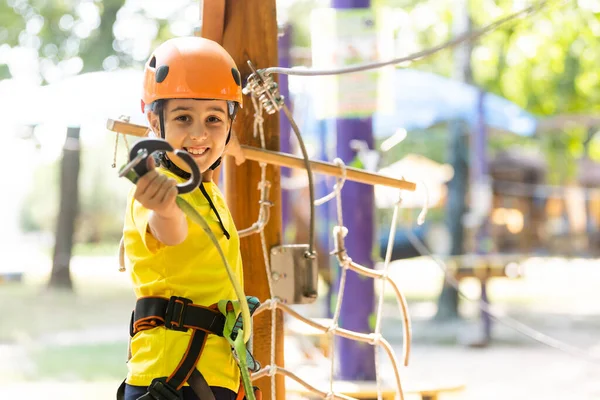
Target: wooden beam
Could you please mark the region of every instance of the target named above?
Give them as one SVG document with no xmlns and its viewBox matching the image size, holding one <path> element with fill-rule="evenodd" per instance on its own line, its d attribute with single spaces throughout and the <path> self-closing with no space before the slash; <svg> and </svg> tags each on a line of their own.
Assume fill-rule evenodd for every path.
<svg viewBox="0 0 600 400">
<path fill-rule="evenodd" d="M 299 169 L 305 169 L 304 158 L 278 152 L 266 151 L 259 148 L 246 146 L 242 146 L 243 153 L 246 159 L 267 163 L 273 165 Z M 345 167 L 346 171 L 346 179 L 357 182 L 373 185 L 382 185 L 410 191 L 414 191 L 416 187 L 415 183 L 404 180 L 396 179 L 375 173 L 370 172 L 352 167 Z M 326 162 L 310 160 L 312 172 L 339 177 L 343 175 L 341 168 L 339 166 Z"/>
<path fill-rule="evenodd" d="M 547 133 L 553 131 L 560 131 L 573 126 L 578 127 L 592 128 L 600 126 L 600 119 L 597 115 L 583 114 L 561 114 L 540 119 L 537 130 L 541 133 Z"/>
<path fill-rule="evenodd" d="M 196 35 L 216 42 L 222 45 L 225 13 L 225 0 L 201 0 L 201 24 L 200 29 L 195 32 Z M 220 165 L 214 170 L 213 177 L 213 182 L 218 185 L 221 175 L 222 164 Z"/>
<path fill-rule="evenodd" d="M 244 83 L 251 72 L 247 62 L 251 60 L 255 66 L 262 67 L 278 65 L 277 40 L 278 30 L 276 18 L 276 0 L 226 0 L 223 39 L 223 47 L 231 54 L 239 69 Z M 224 159 L 225 196 L 233 218 L 238 229 L 249 227 L 256 221 L 259 207 L 260 193 L 257 189 L 261 173 L 259 163 L 243 163 L 238 167 L 230 156 Z M 246 293 L 258 297 L 261 302 L 270 298 L 270 294 L 260 237 L 256 234 L 241 239 L 241 249 L 244 266 L 244 282 Z M 263 230 L 267 250 L 282 243 L 280 173 L 278 168 L 267 166 L 267 180 L 271 183 L 270 200 L 273 204 L 270 213 L 270 220 Z M 271 336 L 271 312 L 256 316 L 254 320 L 254 354 L 263 367 L 270 364 L 272 343 Z M 254 112 L 250 98 L 245 96 L 243 108 L 239 111 L 234 125 L 240 144 L 250 145 L 253 141 Z M 265 117 L 264 126 L 266 146 L 269 150 L 279 151 L 279 126 L 277 114 Z M 283 375 L 276 375 L 276 391 L 272 394 L 270 378 L 258 379 L 255 383 L 261 390 L 265 399 L 274 398 L 278 400 L 285 400 L 285 383 Z M 278 309 L 275 320 L 275 361 L 277 365 L 284 366 L 283 315 Z"/>
<path fill-rule="evenodd" d="M 299 169 L 305 169 L 304 160 L 300 157 L 275 151 L 264 150 L 255 146 L 242 145 L 241 147 L 244 157 L 248 160 L 260 162 L 265 162 L 269 164 L 278 166 Z M 346 179 L 357 182 L 374 185 L 381 185 L 411 191 L 416 190 L 416 184 L 412 182 L 401 179 L 397 179 L 382 175 L 351 167 L 346 167 Z M 114 120 L 108 120 L 107 128 L 112 131 L 142 137 L 146 136 L 149 131 L 146 127 L 129 123 L 124 121 Z M 342 171 L 340 167 L 331 163 L 311 160 L 310 163 L 313 173 L 318 173 L 338 177 L 342 177 Z"/>
</svg>

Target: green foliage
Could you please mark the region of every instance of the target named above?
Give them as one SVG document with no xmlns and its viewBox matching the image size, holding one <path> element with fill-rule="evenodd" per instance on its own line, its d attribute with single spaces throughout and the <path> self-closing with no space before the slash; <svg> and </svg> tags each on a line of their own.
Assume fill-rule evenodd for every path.
<svg viewBox="0 0 600 400">
<path fill-rule="evenodd" d="M 597 67 L 600 61 L 600 51 L 596 45 L 600 31 L 600 13 L 593 11 L 591 3 L 579 4 L 550 1 L 547 7 L 535 14 L 503 25 L 475 41 L 471 59 L 471 66 L 475 84 L 490 92 L 506 98 L 541 118 L 558 114 L 596 114 L 600 107 L 600 73 Z M 405 37 L 410 33 L 416 35 L 416 50 L 422 50 L 441 43 L 451 38 L 455 2 L 447 1 L 373 0 L 373 5 L 399 7 L 408 14 L 407 25 L 399 33 Z M 588 154 L 582 143 L 585 134 L 578 126 L 541 135 L 535 145 L 545 153 L 550 167 L 549 178 L 552 183 L 562 183 L 575 179 L 577 171 L 575 161 L 586 154 L 600 160 L 598 141 L 591 141 Z M 471 0 L 468 4 L 474 30 L 479 28 L 523 8 L 526 4 L 512 0 Z M 453 63 L 451 50 L 445 50 L 411 64 L 410 67 L 429 71 L 450 77 Z M 493 138 L 492 151 L 503 143 Z M 435 146 L 436 140 L 432 139 L 427 142 Z M 429 23 L 430 17 L 435 23 Z"/>
</svg>

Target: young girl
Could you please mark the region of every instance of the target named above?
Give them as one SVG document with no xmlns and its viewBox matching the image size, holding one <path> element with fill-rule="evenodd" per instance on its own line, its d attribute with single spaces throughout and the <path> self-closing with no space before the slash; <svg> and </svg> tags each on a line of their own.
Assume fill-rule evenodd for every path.
<svg viewBox="0 0 600 400">
<path fill-rule="evenodd" d="M 188 399 L 235 399 L 240 386 L 240 373 L 229 344 L 223 336 L 224 317 L 212 305 L 224 299 L 235 299 L 236 295 L 217 250 L 200 226 L 190 221 L 176 204 L 176 184 L 189 180 L 189 169 L 183 160 L 170 153 L 158 156 L 156 170 L 154 160 L 150 159 L 150 171 L 139 179 L 129 195 L 124 226 L 124 242 L 126 258 L 137 299 L 131 325 L 131 357 L 127 364 L 129 371 L 124 388 L 124 400 L 148 399 L 155 400 Z M 231 136 L 231 127 L 237 111 L 242 104 L 241 78 L 233 59 L 219 44 L 196 36 L 168 40 L 157 48 L 146 63 L 142 106 L 154 134 L 164 139 L 175 149 L 183 149 L 192 155 L 202 174 L 202 182 L 196 190 L 182 195 L 208 222 L 239 282 L 243 285 L 242 264 L 237 231 L 222 194 L 212 180 L 212 172 L 218 165 Z"/>
</svg>

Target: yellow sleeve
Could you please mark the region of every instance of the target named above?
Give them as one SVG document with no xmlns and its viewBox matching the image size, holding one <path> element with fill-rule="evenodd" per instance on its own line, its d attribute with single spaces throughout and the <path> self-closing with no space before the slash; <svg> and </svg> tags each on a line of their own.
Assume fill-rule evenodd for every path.
<svg viewBox="0 0 600 400">
<path fill-rule="evenodd" d="M 156 239 L 151 233 L 148 224 L 151 211 L 145 207 L 131 196 L 130 202 L 131 206 L 130 211 L 131 219 L 144 245 L 149 252 L 155 253 L 166 245 Z"/>
</svg>

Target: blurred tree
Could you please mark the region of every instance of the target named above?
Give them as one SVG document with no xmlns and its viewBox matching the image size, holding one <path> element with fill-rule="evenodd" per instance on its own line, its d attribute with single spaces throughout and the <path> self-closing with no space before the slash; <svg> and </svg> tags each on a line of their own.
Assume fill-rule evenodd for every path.
<svg viewBox="0 0 600 400">
<path fill-rule="evenodd" d="M 141 64 L 146 59 L 154 41 L 173 36 L 172 30 L 167 29 L 169 18 L 181 18 L 182 6 L 170 7 L 173 11 L 150 19 L 147 14 L 156 10 L 144 8 L 146 4 L 126 7 L 126 0 L 64 0 L 57 2 L 42 0 L 9 0 L 0 4 L 0 79 L 15 77 L 47 83 L 84 72 L 113 69 Z M 54 217 L 58 205 L 53 201 L 48 201 L 48 191 L 40 197 L 38 186 L 34 186 L 32 194 L 27 200 L 21 215 L 24 228 L 51 232 L 56 224 L 55 251 L 50 286 L 72 288 L 69 270 L 69 262 L 73 241 L 96 242 L 113 238 L 120 231 L 121 208 L 119 200 L 124 197 L 96 184 L 84 189 L 82 204 L 67 204 L 67 200 L 74 200 L 73 189 L 79 191 L 77 186 L 70 185 L 79 174 L 79 163 L 64 157 L 61 169 L 61 206 L 57 222 Z M 183 25 L 178 24 L 179 34 L 191 34 L 198 21 L 197 12 L 194 19 Z M 60 172 L 56 167 L 43 171 L 46 175 Z M 96 178 L 83 181 L 99 183 L 102 179 Z M 189 6 L 197 10 L 199 6 L 191 1 Z M 99 174 L 98 169 L 86 173 Z M 75 217 L 79 228 L 75 231 Z M 82 213 L 73 214 L 78 208 Z M 65 170 L 69 172 L 69 177 L 65 177 Z"/>
<path fill-rule="evenodd" d="M 558 114 L 595 115 L 600 108 L 600 72 L 596 67 L 600 61 L 600 49 L 595 44 L 600 34 L 600 7 L 594 2 L 583 2 L 577 4 L 550 1 L 543 10 L 533 15 L 502 26 L 474 42 L 471 64 L 474 85 L 506 98 L 542 118 Z M 397 38 L 402 55 L 410 54 L 448 40 L 451 36 L 451 26 L 457 11 L 452 9 L 454 1 L 373 0 L 374 6 L 386 6 L 401 9 Z M 573 126 L 558 125 L 552 135 L 540 135 L 542 146 L 550 160 L 560 159 L 559 164 L 549 163 L 556 168 L 550 174 L 553 183 L 564 183 L 575 176 L 575 160 L 583 155 L 584 148 L 581 143 L 587 136 L 587 130 L 573 123 Z M 515 0 L 469 0 L 468 8 L 473 21 L 473 30 L 527 6 L 532 3 Z M 446 76 L 452 76 L 452 57 L 455 50 L 450 49 L 406 65 L 412 68 L 434 72 Z"/>
<path fill-rule="evenodd" d="M 18 49 L 34 54 L 40 82 L 44 83 L 83 72 L 115 69 L 119 67 L 138 66 L 145 60 L 156 40 L 162 40 L 171 36 L 189 34 L 193 33 L 194 23 L 178 24 L 176 33 L 170 28 L 170 21 L 176 18 L 183 18 L 190 6 L 197 10 L 198 6 L 195 2 L 178 7 L 168 6 L 171 12 L 158 16 L 150 9 L 151 5 L 141 4 L 128 5 L 126 0 L 64 0 L 60 1 L 36 0 L 9 0 L 0 4 L 0 42 L 6 55 L 8 49 Z M 9 71 L 9 56 L 2 57 L 0 51 L 0 79 L 10 77 L 20 71 Z"/>
<path fill-rule="evenodd" d="M 600 6 L 593 2 L 581 2 L 577 4 L 550 1 L 543 10 L 531 16 L 504 25 L 474 42 L 470 64 L 473 84 L 506 98 L 541 118 L 558 114 L 593 115 L 598 113 L 600 73 L 596 67 L 600 59 L 600 49 L 595 45 L 600 35 Z M 550 183 L 563 184 L 572 182 L 577 176 L 576 160 L 585 155 L 600 162 L 599 148 L 590 131 L 595 132 L 594 126 L 579 126 L 575 123 L 570 125 L 561 124 L 541 132 L 536 143 L 529 139 L 505 137 L 491 139 L 494 149 L 517 143 L 538 148 L 548 159 Z M 451 37 L 452 22 L 462 10 L 454 8 L 456 1 L 372 0 L 375 5 L 401 8 L 403 14 L 399 21 L 397 37 L 402 56 L 442 43 Z M 471 16 L 474 30 L 534 3 L 514 0 L 469 0 L 467 8 Z M 406 65 L 407 66 L 452 77 L 452 57 L 457 49 L 451 49 Z M 439 304 L 447 316 L 456 303 L 454 296 L 443 296 Z M 463 149 L 457 148 L 450 152 L 449 157 L 459 161 Z"/>
<path fill-rule="evenodd" d="M 473 59 L 475 81 L 488 90 L 503 96 L 533 113 L 543 117 L 560 114 L 598 114 L 600 94 L 598 88 L 600 73 L 596 67 L 600 57 L 600 52 L 595 44 L 600 33 L 600 10 L 590 2 L 584 2 L 577 6 L 553 6 L 537 15 L 499 30 L 479 40 L 474 50 Z M 557 126 L 552 134 L 540 135 L 542 146 L 550 165 L 549 178 L 551 183 L 564 184 L 573 180 L 577 173 L 575 161 L 584 155 L 583 141 L 587 138 L 588 128 L 574 124 L 570 126 Z M 473 17 L 481 24 L 490 17 L 490 13 L 509 12 L 514 6 L 512 1 L 503 1 L 494 7 L 485 2 L 472 1 Z"/>
</svg>

